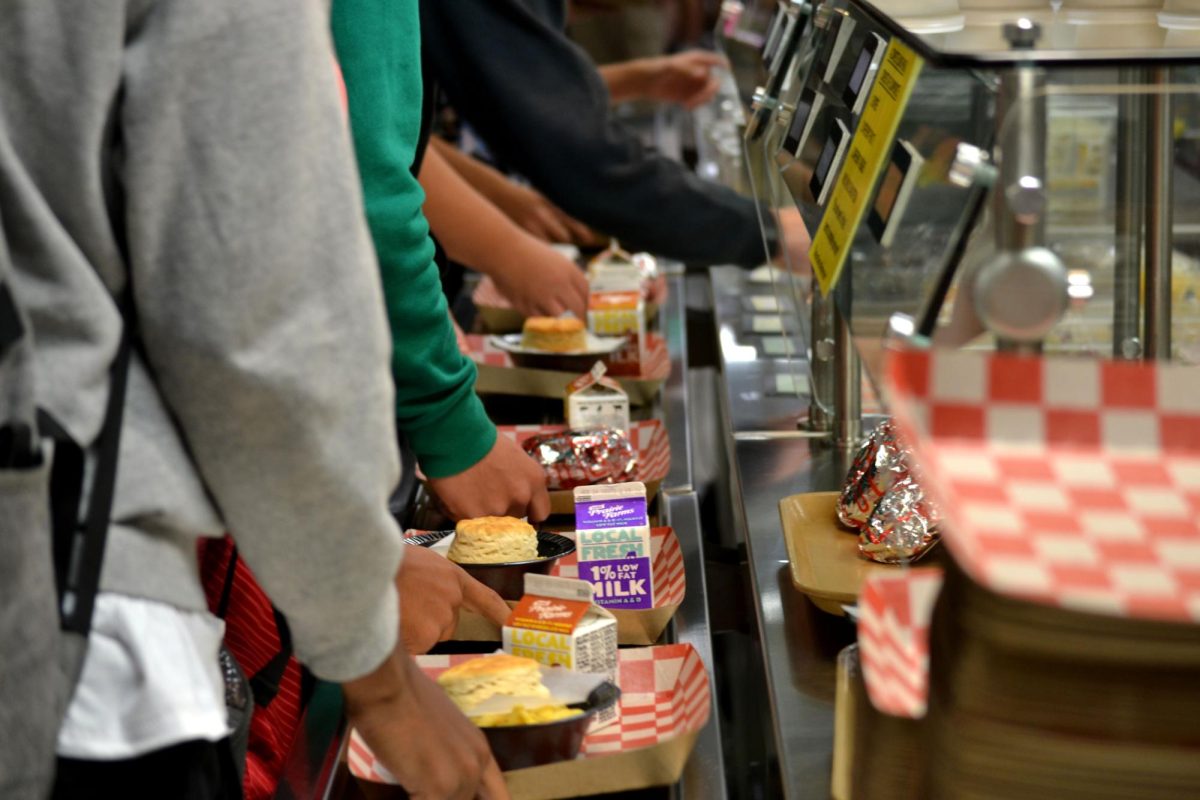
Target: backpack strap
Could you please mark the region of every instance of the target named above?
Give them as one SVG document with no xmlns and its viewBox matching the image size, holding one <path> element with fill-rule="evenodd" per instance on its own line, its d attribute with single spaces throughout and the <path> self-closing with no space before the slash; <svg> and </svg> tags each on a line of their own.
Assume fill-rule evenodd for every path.
<svg viewBox="0 0 1200 800">
<path fill-rule="evenodd" d="M 110 389 L 103 424 L 96 442 L 96 463 L 86 512 L 80 521 L 80 510 L 86 454 L 62 426 L 48 414 L 39 411 L 39 424 L 42 434 L 56 442 L 51 475 L 51 513 L 54 538 L 54 553 L 62 630 L 86 636 L 90 629 L 95 598 L 98 591 L 114 496 L 120 439 L 133 343 L 133 312 L 126 304 L 122 304 L 123 328 L 119 347 L 110 371 Z"/>
<path fill-rule="evenodd" d="M 35 432 L 32 426 L 33 420 L 14 419 L 5 421 L 0 427 L 0 469 L 21 469 L 34 467 L 41 463 L 41 453 L 35 441 Z M 26 334 L 26 326 L 21 317 L 14 297 L 7 281 L 0 281 L 0 360 L 4 359 Z"/>
</svg>

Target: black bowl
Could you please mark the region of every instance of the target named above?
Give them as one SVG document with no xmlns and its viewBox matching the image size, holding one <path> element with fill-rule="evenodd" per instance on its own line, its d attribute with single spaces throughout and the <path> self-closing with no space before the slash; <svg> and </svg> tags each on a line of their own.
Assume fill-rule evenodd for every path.
<svg viewBox="0 0 1200 800">
<path fill-rule="evenodd" d="M 586 703 L 569 706 L 585 711 L 583 715 L 553 722 L 507 727 L 491 727 L 482 729 L 501 770 L 506 771 L 542 765 L 575 758 L 578 754 L 592 718 L 603 710 L 611 707 L 619 700 L 620 690 L 613 682 L 606 681 L 590 692 Z"/>
<path fill-rule="evenodd" d="M 537 532 L 538 558 L 534 560 L 496 564 L 459 564 L 463 569 L 474 578 L 495 591 L 505 600 L 520 600 L 524 594 L 524 577 L 526 573 L 548 574 L 554 562 L 575 550 L 575 542 L 571 539 L 551 532 Z M 407 543 L 428 547 L 450 535 L 454 531 L 434 531 L 404 537 Z"/>
</svg>

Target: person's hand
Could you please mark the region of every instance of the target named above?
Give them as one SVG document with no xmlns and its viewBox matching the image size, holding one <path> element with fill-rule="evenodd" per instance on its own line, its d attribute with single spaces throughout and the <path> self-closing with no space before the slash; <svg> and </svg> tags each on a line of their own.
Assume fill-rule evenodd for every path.
<svg viewBox="0 0 1200 800">
<path fill-rule="evenodd" d="M 501 627 L 511 611 L 504 600 L 494 591 L 468 575 L 461 567 L 427 548 L 409 544 L 405 549 L 405 554 L 396 582 L 400 597 L 401 617 L 401 636 L 406 651 L 414 655 L 428 652 L 434 645 L 451 637 L 456 629 L 460 608 L 475 612 Z"/>
<path fill-rule="evenodd" d="M 677 103 L 690 110 L 709 102 L 719 90 L 720 82 L 713 69 L 728 67 L 723 56 L 710 51 L 700 50 L 690 50 L 676 54 L 646 59 L 646 81 L 643 92 L 646 97 L 664 102 Z"/>
<path fill-rule="evenodd" d="M 447 515 L 454 520 L 493 515 L 500 516 L 528 517 L 531 522 L 540 522 L 550 515 L 550 504 L 544 471 L 520 446 L 507 437 L 500 435 L 489 454 L 472 467 L 454 476 L 429 480 L 429 484 Z"/>
<path fill-rule="evenodd" d="M 343 684 L 347 713 L 351 723 L 374 753 L 414 800 L 507 800 L 509 796 L 502 776 L 481 730 L 469 721 L 434 682 L 423 674 L 410 657 L 395 651 L 379 668 L 369 675 Z"/>
<path fill-rule="evenodd" d="M 596 246 L 603 238 L 585 224 L 568 215 L 535 189 L 509 180 L 490 194 L 490 198 L 497 207 L 517 225 L 542 241 L 553 243 L 567 243 L 582 246 Z"/>
<path fill-rule="evenodd" d="M 501 294 L 524 316 L 543 316 L 558 317 L 568 310 L 581 320 L 586 318 L 589 289 L 588 281 L 582 269 L 549 245 L 530 236 L 521 242 L 512 242 L 507 255 L 509 263 L 504 269 L 492 271 L 492 277 Z"/>
<path fill-rule="evenodd" d="M 772 260 L 774 264 L 800 274 L 811 275 L 811 265 L 809 259 L 811 240 L 800 213 L 796 208 L 789 207 L 777 211 L 780 250 Z"/>
</svg>

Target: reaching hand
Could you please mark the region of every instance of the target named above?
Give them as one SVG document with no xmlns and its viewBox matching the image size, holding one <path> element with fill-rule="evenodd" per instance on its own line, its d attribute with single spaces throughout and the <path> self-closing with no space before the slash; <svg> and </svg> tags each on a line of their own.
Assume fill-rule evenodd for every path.
<svg viewBox="0 0 1200 800">
<path fill-rule="evenodd" d="M 545 475 L 541 467 L 511 439 L 501 435 L 487 456 L 472 467 L 456 475 L 444 478 L 430 479 L 429 484 L 447 514 L 454 520 L 492 515 L 521 517 L 527 515 L 531 522 L 540 522 L 550 515 L 550 504 Z"/>
<path fill-rule="evenodd" d="M 376 671 L 365 677 L 343 684 L 348 718 L 374 753 L 414 800 L 506 800 L 509 796 L 502 776 L 482 732 L 461 713 L 434 682 L 424 675 L 410 657 L 395 651 Z"/>
<path fill-rule="evenodd" d="M 728 66 L 724 58 L 717 53 L 703 50 L 690 50 L 676 54 L 647 60 L 647 76 L 644 91 L 647 97 L 661 101 L 678 103 L 688 109 L 694 109 L 710 101 L 719 90 L 720 84 L 714 69 Z"/>
<path fill-rule="evenodd" d="M 809 260 L 810 236 L 798 210 L 790 207 L 778 210 L 779 251 L 772 260 L 776 265 L 800 274 L 811 274 L 811 265 Z"/>
<path fill-rule="evenodd" d="M 499 187 L 490 196 L 496 206 L 517 225 L 539 239 L 552 243 L 568 243 L 583 246 L 595 246 L 603 239 L 585 224 L 568 215 L 536 190 L 509 180 L 504 183 L 502 192 Z"/>
<path fill-rule="evenodd" d="M 451 637 L 456 629 L 460 608 L 475 612 L 501 627 L 509 615 L 509 607 L 499 595 L 466 573 L 461 567 L 427 548 L 412 545 L 405 547 L 405 556 L 396 582 L 400 597 L 401 617 L 401 634 L 405 650 L 414 655 L 428 652 L 434 645 Z"/>
<path fill-rule="evenodd" d="M 499 290 L 512 304 L 514 308 L 525 316 L 546 316 L 557 317 L 569 310 L 579 319 L 586 319 L 589 287 L 585 274 L 576 264 L 559 253 L 547 244 L 528 236 L 524 242 L 515 242 L 511 245 L 512 267 L 492 272 L 492 276 Z"/>
</svg>

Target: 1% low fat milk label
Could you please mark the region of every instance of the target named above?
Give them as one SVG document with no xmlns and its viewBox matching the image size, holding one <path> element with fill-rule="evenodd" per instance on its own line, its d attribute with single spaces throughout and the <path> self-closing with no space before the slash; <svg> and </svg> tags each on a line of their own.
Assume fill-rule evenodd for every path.
<svg viewBox="0 0 1200 800">
<path fill-rule="evenodd" d="M 579 576 L 591 584 L 596 604 L 606 608 L 633 609 L 651 609 L 654 605 L 651 542 L 645 485 L 639 482 L 579 487 L 574 489 L 576 536 Z"/>
</svg>

